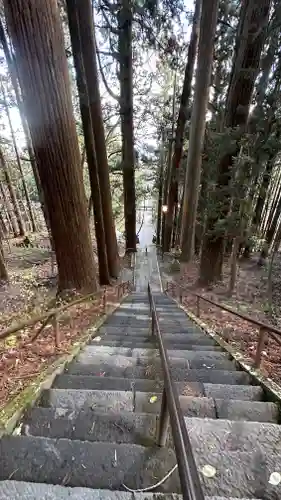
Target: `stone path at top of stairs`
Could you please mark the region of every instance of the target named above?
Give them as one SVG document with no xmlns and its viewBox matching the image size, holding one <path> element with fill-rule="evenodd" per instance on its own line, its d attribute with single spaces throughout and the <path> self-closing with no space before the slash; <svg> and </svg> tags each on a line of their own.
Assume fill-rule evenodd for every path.
<svg viewBox="0 0 281 500">
<path fill-rule="evenodd" d="M 56 378 L 53 388 L 43 393 L 40 403 L 25 415 L 21 428 L 21 435 L 5 437 L 0 440 L 0 500 L 51 500 L 55 499 L 114 500 L 172 500 L 180 499 L 180 485 L 177 470 L 153 493 L 130 493 L 124 490 L 123 483 L 134 489 L 144 488 L 161 480 L 177 464 L 171 434 L 165 448 L 154 447 L 154 441 L 161 401 L 163 377 L 158 350 L 150 331 L 149 307 L 147 294 L 143 292 L 130 295 L 100 329 L 97 334 L 62 375 Z M 184 312 L 167 295 L 156 292 L 155 300 L 163 335 L 167 344 L 172 371 L 180 396 L 180 401 L 206 497 L 215 500 L 229 498 L 275 500 L 281 498 L 281 487 L 269 484 L 270 474 L 281 471 L 281 432 L 278 424 L 279 414 L 277 405 L 266 400 L 261 387 L 252 385 L 248 374 L 237 370 L 236 366 L 211 338 L 190 321 Z M 216 472 L 212 478 L 206 478 L 202 472 L 205 465 L 212 465 Z"/>
</svg>

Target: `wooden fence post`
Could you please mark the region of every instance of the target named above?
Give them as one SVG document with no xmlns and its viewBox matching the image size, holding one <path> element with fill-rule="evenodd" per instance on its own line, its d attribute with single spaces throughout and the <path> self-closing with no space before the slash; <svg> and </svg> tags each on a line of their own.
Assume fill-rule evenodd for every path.
<svg viewBox="0 0 281 500">
<path fill-rule="evenodd" d="M 197 317 L 201 318 L 200 317 L 200 299 L 198 295 L 197 298 L 197 302 L 196 300 L 197 306 Z"/>
<path fill-rule="evenodd" d="M 254 363 L 254 367 L 259 369 L 261 361 L 262 351 L 264 347 L 266 336 L 266 330 L 262 327 L 260 327 L 259 331 L 259 335 L 256 353 Z"/>
</svg>

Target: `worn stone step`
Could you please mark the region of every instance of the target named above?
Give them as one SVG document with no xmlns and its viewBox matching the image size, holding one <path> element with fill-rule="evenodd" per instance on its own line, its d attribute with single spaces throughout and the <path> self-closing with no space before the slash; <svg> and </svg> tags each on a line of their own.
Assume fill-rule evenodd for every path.
<svg viewBox="0 0 281 500">
<path fill-rule="evenodd" d="M 39 498 L 42 500 L 123 500 L 182 500 L 182 496 L 177 494 L 141 493 L 131 493 L 123 491 L 95 490 L 89 488 L 77 487 L 72 488 L 70 487 L 55 485 L 49 485 L 41 483 L 32 483 L 9 480 L 0 482 L 0 496 L 1 500 L 38 500 Z M 238 500 L 233 498 L 225 497 L 206 497 L 206 500 Z M 244 498 L 239 500 L 259 500 L 257 499 L 246 499 Z"/>
<path fill-rule="evenodd" d="M 72 365 L 77 364 L 81 366 L 85 364 L 88 365 L 100 365 L 100 369 L 103 370 L 114 367 L 132 368 L 138 365 L 147 367 L 154 365 L 157 372 L 161 371 L 161 364 L 160 355 L 158 350 L 153 350 L 149 356 L 141 356 L 139 351 L 139 355 L 129 357 L 129 356 L 118 355 L 96 354 L 93 345 L 91 350 L 89 345 L 86 350 L 81 353 L 77 358 L 77 361 Z M 171 368 L 176 367 L 188 368 L 191 363 L 184 358 L 178 358 L 174 357 L 170 359 Z M 212 360 L 212 366 L 216 363 L 222 363 L 220 360 Z M 202 365 L 203 361 L 199 361 Z M 231 364 L 227 366 L 232 366 Z"/>
<path fill-rule="evenodd" d="M 111 336 L 114 335 L 129 335 L 134 337 L 137 336 L 142 336 L 147 337 L 151 335 L 151 333 L 149 333 L 151 329 L 149 328 L 140 328 L 134 329 L 128 326 L 129 327 L 123 326 L 101 326 L 98 331 L 98 335 L 102 336 L 105 335 Z"/>
<path fill-rule="evenodd" d="M 221 399 L 215 398 L 216 411 L 217 417 L 221 419 L 243 420 L 247 421 L 264 422 L 268 422 L 277 423 L 279 419 L 279 411 L 278 406 L 274 403 L 269 402 L 251 401 L 243 401 L 228 399 Z"/>
<path fill-rule="evenodd" d="M 189 396 L 180 396 L 179 398 L 182 411 L 185 416 L 196 416 L 202 418 L 216 418 L 216 413 L 214 400 L 212 398 Z M 138 413 L 148 413 L 159 414 L 161 410 L 162 393 L 151 393 L 135 392 L 135 411 Z M 151 399 L 157 397 L 157 400 Z"/>
<path fill-rule="evenodd" d="M 189 368 L 194 369 L 200 369 L 207 368 L 205 369 L 224 370 L 235 370 L 236 367 L 235 362 L 225 359 L 213 359 L 209 358 L 207 359 L 194 359 L 188 360 L 188 362 Z"/>
<path fill-rule="evenodd" d="M 135 379 L 130 379 L 119 377 L 114 378 L 112 377 L 106 377 L 102 376 L 98 377 L 87 375 L 70 375 L 64 374 L 57 377 L 53 387 L 63 389 L 78 389 L 101 390 L 117 390 L 126 391 L 137 390 L 146 392 L 147 391 L 152 391 L 158 389 L 162 390 L 163 386 L 163 382 L 157 380 Z"/>
<path fill-rule="evenodd" d="M 62 485 L 118 490 L 122 490 L 123 483 L 132 488 L 141 488 L 159 481 L 169 472 L 176 462 L 176 458 L 173 449 L 154 447 L 149 448 L 138 445 L 109 443 L 96 443 L 64 439 L 54 439 L 39 437 L 11 436 L 0 439 L 0 480 L 11 478 L 18 481 L 28 481 Z M 158 489 L 163 492 L 181 492 L 177 470 Z"/>
<path fill-rule="evenodd" d="M 132 390 L 143 392 L 159 392 L 163 390 L 163 381 L 159 380 L 135 379 L 125 379 L 120 377 L 116 378 L 106 377 L 93 377 L 88 375 L 84 376 L 76 375 L 64 375 L 64 374 L 57 377 L 53 387 L 63 389 L 78 389 L 101 390 L 133 391 Z M 199 396 L 204 396 L 204 388 L 202 383 L 196 382 L 176 382 L 175 384 L 180 394 L 185 395 L 191 394 Z"/>
<path fill-rule="evenodd" d="M 269 423 L 236 421 L 230 420 L 220 420 L 193 418 L 185 418 L 185 422 L 188 430 L 192 446 L 203 453 L 207 453 L 211 450 L 222 450 L 231 452 L 236 451 L 250 452 L 255 451 L 263 452 L 270 455 L 271 453 L 281 455 L 281 429 L 280 425 Z"/>
<path fill-rule="evenodd" d="M 168 349 L 168 355 L 172 358 L 176 357 L 177 358 L 184 358 L 190 361 L 195 361 L 199 360 L 199 361 L 203 360 L 207 365 L 210 361 L 211 365 L 213 361 L 221 360 L 226 361 L 228 360 L 228 353 L 220 351 L 196 350 L 196 351 L 185 349 L 177 350 L 173 349 L 173 350 Z"/>
<path fill-rule="evenodd" d="M 281 455 L 276 455 L 268 454 L 261 452 L 232 452 L 220 450 L 217 452 L 209 449 L 207 455 L 202 455 L 200 450 L 193 449 L 197 466 L 201 475 L 201 482 L 206 496 L 219 496 L 227 498 L 231 497 L 240 498 L 254 498 L 258 497 L 267 500 L 280 499 L 280 485 L 274 486 L 269 483 L 271 473 L 277 471 L 281 471 Z M 202 474 L 203 466 L 210 465 L 215 469 L 215 473 L 213 477 L 209 478 Z"/>
<path fill-rule="evenodd" d="M 91 441 L 139 444 L 145 446 L 153 446 L 155 442 L 156 430 L 156 422 L 157 416 L 152 414 L 138 414 L 129 412 L 115 413 L 99 413 L 90 407 L 84 410 L 77 410 L 62 408 L 44 408 L 36 407 L 29 411 L 23 420 L 21 434 L 29 436 L 42 436 L 52 438 L 65 438 L 69 439 Z"/>
<path fill-rule="evenodd" d="M 78 362 L 94 358 L 96 363 L 98 358 L 102 361 L 110 357 L 114 357 L 114 364 L 119 356 L 123 363 L 124 357 L 132 357 L 137 359 L 141 358 L 140 363 L 144 359 L 150 360 L 151 358 L 160 359 L 159 349 L 146 347 L 144 348 L 129 348 L 122 346 L 115 347 L 100 345 L 87 345 L 78 358 Z M 187 360 L 189 364 L 192 362 L 201 362 L 202 364 L 209 365 L 222 361 L 224 363 L 228 361 L 226 352 L 218 351 L 198 350 L 194 351 L 185 349 L 179 350 L 168 350 L 167 352 L 171 362 L 175 359 L 182 359 Z"/>
<path fill-rule="evenodd" d="M 204 392 L 207 397 L 217 398 L 222 399 L 252 400 L 261 401 L 264 396 L 263 390 L 260 386 L 244 385 L 234 385 L 214 384 L 204 383 Z"/>
<path fill-rule="evenodd" d="M 163 337 L 168 347 L 169 343 L 184 344 L 211 346 L 218 345 L 212 338 L 202 334 L 180 334 L 182 333 L 167 334 L 163 333 Z M 105 341 L 117 341 L 125 339 L 129 340 L 133 342 L 149 342 L 154 340 L 150 333 L 143 334 L 137 335 L 138 334 L 122 333 L 117 332 L 114 334 L 103 334 L 100 329 L 97 335 L 101 340 L 101 342 Z M 91 343 L 95 343 L 97 342 L 94 338 Z"/>
<path fill-rule="evenodd" d="M 90 408 L 98 412 L 113 412 L 128 411 L 133 412 L 135 404 L 133 391 L 118 391 L 78 389 L 51 389 L 43 392 L 40 401 L 40 405 L 44 407 L 55 407 L 73 409 L 78 409 L 80 410 Z"/>
<path fill-rule="evenodd" d="M 65 373 L 75 375 L 84 375 L 101 377 L 110 377 L 117 378 L 121 377 L 131 379 L 140 379 L 163 380 L 163 372 L 159 365 L 153 364 L 146 366 L 112 366 L 108 364 L 93 363 L 83 364 L 75 362 L 69 365 Z M 250 377 L 246 372 L 236 371 L 233 366 L 231 370 L 213 370 L 205 368 L 201 369 L 187 369 L 186 366 L 182 367 L 172 366 L 171 371 L 175 381 L 196 381 L 210 383 L 242 384 L 246 385 L 250 383 Z"/>
<path fill-rule="evenodd" d="M 41 406 L 48 407 L 54 407 L 74 409 L 85 409 L 90 408 L 97 412 L 102 412 L 135 411 L 138 413 L 159 413 L 161 408 L 162 393 L 154 391 L 152 393 L 135 391 L 119 391 L 79 389 L 51 389 L 44 392 L 40 401 Z M 214 418 L 263 422 L 278 422 L 279 415 L 278 406 L 274 403 L 255 401 L 228 400 L 224 399 L 201 397 L 195 397 L 193 394 L 180 396 L 181 405 L 184 415 L 189 416 L 193 416 Z M 156 396 L 157 400 L 153 401 Z"/>
<path fill-rule="evenodd" d="M 98 337 L 98 341 L 93 340 L 89 345 L 101 345 L 115 347 L 139 348 L 143 349 L 148 348 L 156 348 L 157 350 L 156 339 L 152 341 L 150 337 L 144 341 L 140 341 L 126 340 L 130 337 L 122 337 L 118 340 L 104 340 L 108 337 Z M 222 352 L 222 348 L 218 345 L 200 345 L 196 344 L 194 345 L 187 343 L 174 343 L 170 342 L 165 345 L 171 350 L 176 350 L 180 351 L 185 350 L 195 350 L 218 351 Z"/>
</svg>

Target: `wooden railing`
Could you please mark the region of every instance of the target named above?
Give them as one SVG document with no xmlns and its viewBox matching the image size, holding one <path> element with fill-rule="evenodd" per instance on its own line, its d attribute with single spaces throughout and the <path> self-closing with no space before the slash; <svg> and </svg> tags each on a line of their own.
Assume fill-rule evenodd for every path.
<svg viewBox="0 0 281 500">
<path fill-rule="evenodd" d="M 261 361 L 262 354 L 268 334 L 270 336 L 281 346 L 281 330 L 274 326 L 255 319 L 248 315 L 242 313 L 202 295 L 185 288 L 177 283 L 168 281 L 166 286 L 165 293 L 169 293 L 171 295 L 179 298 L 179 302 L 182 303 L 184 295 L 190 295 L 196 297 L 196 314 L 200 319 L 200 301 L 204 301 L 229 313 L 246 321 L 259 328 L 257 347 L 254 360 L 254 367 L 259 369 Z"/>
<path fill-rule="evenodd" d="M 56 346 L 59 346 L 60 333 L 59 332 L 59 319 L 63 312 L 72 307 L 84 302 L 96 300 L 99 300 L 104 314 L 106 313 L 107 301 L 107 292 L 114 290 L 118 300 L 127 292 L 133 288 L 131 280 L 116 285 L 109 289 L 104 288 L 97 292 L 79 297 L 79 298 L 56 308 L 51 309 L 37 316 L 0 331 L 0 340 L 5 339 L 23 329 L 34 326 L 38 323 L 42 323 L 38 330 L 34 334 L 29 342 L 33 342 L 35 340 L 48 324 L 52 323 L 54 333 Z"/>
</svg>

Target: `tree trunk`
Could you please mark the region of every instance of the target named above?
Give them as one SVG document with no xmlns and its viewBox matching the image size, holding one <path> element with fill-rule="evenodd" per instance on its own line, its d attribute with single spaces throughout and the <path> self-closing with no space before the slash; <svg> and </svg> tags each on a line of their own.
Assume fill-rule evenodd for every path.
<svg viewBox="0 0 281 500">
<path fill-rule="evenodd" d="M 58 291 L 62 292 L 71 289 L 82 291 L 95 291 L 97 287 L 96 274 L 88 222 L 86 200 L 80 163 L 80 155 L 72 106 L 68 70 L 62 30 L 56 1 L 32 0 L 16 0 L 12 3 L 6 0 L 4 4 L 7 21 L 13 44 L 25 102 L 25 107 L 40 178 L 48 211 L 58 266 Z"/>
<path fill-rule="evenodd" d="M 95 146 L 102 206 L 108 265 L 110 276 L 117 278 L 119 274 L 119 263 L 118 248 L 112 206 L 112 202 L 107 155 L 100 94 L 99 90 L 98 71 L 96 57 L 96 44 L 91 2 L 90 0 L 79 1 L 75 1 L 80 29 L 80 35 L 81 49 L 83 60 L 88 93 Z"/>
<path fill-rule="evenodd" d="M 172 212 L 168 213 L 169 208 L 168 203 L 168 196 L 172 180 L 172 157 L 174 141 L 175 116 L 176 104 L 177 74 L 175 70 L 174 75 L 173 91 L 172 110 L 172 116 L 171 123 L 172 121 L 171 137 L 167 133 L 168 145 L 167 162 L 165 183 L 164 190 L 164 205 L 167 205 L 167 210 L 163 217 L 162 225 L 163 241 L 163 252 L 169 252 L 170 248 L 172 228 L 174 214 L 174 203 L 171 207 L 171 211 Z"/>
<path fill-rule="evenodd" d="M 264 205 L 266 195 L 270 180 L 273 167 L 273 162 L 270 158 L 267 162 L 265 170 L 263 174 L 261 185 L 259 191 L 257 202 L 255 208 L 255 210 L 252 223 L 257 229 L 260 225 L 261 220 L 262 212 Z"/>
<path fill-rule="evenodd" d="M 200 27 L 200 32 L 195 92 L 192 112 L 189 143 L 185 182 L 182 229 L 181 247 L 182 251 L 181 258 L 183 261 L 188 262 L 192 259 L 194 252 L 194 243 L 198 202 L 200 185 L 203 143 L 205 132 L 206 115 L 209 93 L 213 56 L 213 49 L 217 20 L 219 0 L 203 0 Z"/>
<path fill-rule="evenodd" d="M 82 55 L 81 41 L 76 0 L 67 0 L 67 8 L 70 34 L 76 73 L 76 79 L 79 96 L 80 110 L 82 121 L 87 159 L 91 189 L 91 197 L 93 201 L 96 241 L 97 245 L 99 268 L 99 280 L 101 285 L 106 285 L 110 284 L 110 278 L 108 266 L 107 252 L 102 209 L 101 195 L 98 174 L 98 170 L 93 131 L 89 100 Z"/>
<path fill-rule="evenodd" d="M 29 217 L 31 222 L 32 231 L 35 232 L 37 231 L 35 217 L 32 206 L 24 176 L 21 163 L 20 156 L 18 150 L 14 131 L 11 119 L 8 105 L 4 88 L 3 82 L 1 80 L 1 87 L 3 98 L 3 102 L 4 106 L 7 116 L 11 133 L 12 141 L 14 149 L 16 156 L 17 163 L 21 178 L 23 189 L 25 196 L 27 204 Z"/>
<path fill-rule="evenodd" d="M 231 75 L 228 91 L 224 121 L 224 127 L 229 129 L 240 128 L 242 134 L 247 123 L 254 85 L 259 71 L 261 51 L 263 47 L 269 12 L 270 0 L 244 0 L 242 3 Z M 219 163 L 216 189 L 211 197 L 213 206 L 212 213 L 207 219 L 205 236 L 203 241 L 200 270 L 200 280 L 202 284 L 219 280 L 222 275 L 224 240 L 224 233 L 216 234 L 217 224 L 222 225 L 227 218 L 231 202 L 231 198 L 228 185 L 231 179 L 233 159 L 239 152 L 238 140 L 232 151 L 225 153 Z M 221 189 L 225 190 L 223 208 L 219 210 L 218 207 L 221 202 Z M 206 262 L 209 262 L 210 269 L 205 276 Z"/>
<path fill-rule="evenodd" d="M 199 34 L 199 30 L 201 11 L 202 0 L 196 0 L 193 21 L 192 30 L 189 44 L 187 62 L 185 72 L 182 92 L 179 111 L 176 128 L 174 152 L 171 167 L 171 179 L 168 191 L 168 209 L 166 219 L 166 237 L 167 241 L 171 242 L 171 235 L 173 227 L 174 209 L 176 212 L 176 202 L 178 187 L 178 173 L 182 154 L 185 128 L 187 120 L 188 103 L 190 98 L 191 90 L 191 85 L 194 69 L 194 65 L 197 51 Z"/>
<path fill-rule="evenodd" d="M 0 282 L 7 282 L 8 280 L 8 273 L 5 262 L 4 253 L 2 243 L 2 234 L 0 230 Z"/>
<path fill-rule="evenodd" d="M 7 212 L 7 218 L 11 226 L 11 227 L 14 237 L 18 237 L 19 233 L 17 222 L 13 208 L 11 203 L 9 199 L 6 195 L 5 189 L 1 181 L 0 184 L 0 190 L 3 201 L 4 206 L 5 205 Z"/>
<path fill-rule="evenodd" d="M 34 176 L 37 189 L 42 209 L 43 214 L 45 218 L 47 228 L 49 229 L 49 219 L 44 201 L 42 190 L 36 163 L 31 139 L 30 134 L 26 120 L 23 110 L 23 103 L 21 98 L 19 89 L 18 84 L 18 80 L 14 62 L 12 59 L 8 45 L 3 25 L 0 18 L 0 40 L 2 45 L 11 79 L 16 98 L 26 142 L 29 157 Z"/>
<path fill-rule="evenodd" d="M 159 185 L 158 190 L 158 199 L 157 220 L 156 245 L 160 246 L 161 238 L 161 229 L 162 215 L 163 195 L 163 191 L 164 169 L 164 140 L 162 135 L 162 137 L 160 153 L 159 178 L 158 181 Z"/>
<path fill-rule="evenodd" d="M 126 252 L 136 252 L 136 211 L 135 188 L 135 161 L 134 142 L 133 119 L 133 80 L 132 57 L 132 8 L 130 0 L 122 0 L 118 14 L 118 30 L 119 36 L 118 41 L 120 69 L 120 109 L 121 123 L 122 145 L 123 183 L 124 193 L 124 209 L 125 221 L 126 243 Z"/>
<path fill-rule="evenodd" d="M 15 190 L 11 179 L 9 168 L 5 161 L 2 150 L 0 148 L 0 163 L 3 170 L 5 181 L 8 188 L 9 193 L 11 200 L 14 212 L 17 222 L 19 229 L 19 235 L 24 237 L 25 233 L 25 229 L 23 220 L 20 211 L 18 200 L 16 196 Z"/>
</svg>

